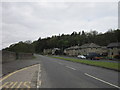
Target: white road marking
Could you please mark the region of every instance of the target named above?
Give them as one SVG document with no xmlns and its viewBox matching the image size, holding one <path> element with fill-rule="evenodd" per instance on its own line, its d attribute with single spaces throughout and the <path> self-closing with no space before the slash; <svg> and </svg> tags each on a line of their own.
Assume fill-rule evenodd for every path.
<svg viewBox="0 0 120 90">
<path fill-rule="evenodd" d="M 72 69 L 73 70 L 77 70 L 74 68 L 69 66 L 65 66 L 68 68 Z"/>
<path fill-rule="evenodd" d="M 59 64 L 64 65 L 62 63 L 58 62 Z"/>
<path fill-rule="evenodd" d="M 37 83 L 37 87 L 38 89 L 41 85 L 41 80 L 40 82 L 41 73 L 40 75 L 41 70 L 40 67 L 40 63 L 39 65 L 38 74 Z"/>
<path fill-rule="evenodd" d="M 40 79 L 37 83 L 38 84 L 37 87 L 38 89 L 40 87 L 42 82 L 41 81 Z"/>
<path fill-rule="evenodd" d="M 101 79 L 95 77 L 89 74 L 85 73 L 84 74 L 86 75 L 97 80 L 107 84 L 120 89 L 120 87 L 116 85 L 110 83 Z"/>
</svg>

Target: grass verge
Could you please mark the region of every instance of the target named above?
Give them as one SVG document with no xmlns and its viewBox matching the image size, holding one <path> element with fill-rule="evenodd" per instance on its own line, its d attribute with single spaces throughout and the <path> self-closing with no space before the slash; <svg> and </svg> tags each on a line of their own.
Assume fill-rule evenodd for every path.
<svg viewBox="0 0 120 90">
<path fill-rule="evenodd" d="M 98 61 L 86 60 L 76 59 L 68 58 L 60 57 L 48 56 L 50 57 L 60 59 L 69 61 L 76 62 L 89 65 L 102 67 L 105 68 L 114 70 L 119 71 L 120 71 L 120 66 L 119 68 L 120 64 L 120 63 L 104 62 Z"/>
</svg>

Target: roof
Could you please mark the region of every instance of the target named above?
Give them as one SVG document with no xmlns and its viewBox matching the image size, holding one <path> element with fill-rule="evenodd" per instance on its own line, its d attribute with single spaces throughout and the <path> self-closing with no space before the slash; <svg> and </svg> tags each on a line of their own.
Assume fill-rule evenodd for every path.
<svg viewBox="0 0 120 90">
<path fill-rule="evenodd" d="M 53 50 L 61 50 L 58 48 L 53 48 Z"/>
<path fill-rule="evenodd" d="M 68 49 L 79 49 L 81 47 L 79 46 L 74 46 L 67 48 Z"/>
<path fill-rule="evenodd" d="M 115 47 L 120 47 L 120 42 L 116 42 L 118 43 L 111 43 L 107 46 L 108 48 Z"/>
<path fill-rule="evenodd" d="M 83 48 L 97 48 L 102 47 L 98 45 L 93 43 L 87 43 L 89 44 L 84 44 L 80 47 Z"/>
</svg>

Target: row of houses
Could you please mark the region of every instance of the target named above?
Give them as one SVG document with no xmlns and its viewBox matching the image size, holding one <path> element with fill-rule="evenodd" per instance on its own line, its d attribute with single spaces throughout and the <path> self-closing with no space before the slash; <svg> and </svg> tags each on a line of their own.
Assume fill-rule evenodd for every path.
<svg viewBox="0 0 120 90">
<path fill-rule="evenodd" d="M 65 54 L 69 56 L 85 55 L 88 55 L 90 53 L 97 53 L 102 55 L 107 56 L 111 58 L 112 58 L 116 55 L 120 55 L 120 42 L 116 42 L 118 43 L 110 43 L 109 45 L 105 46 L 100 46 L 94 43 L 90 43 L 79 46 L 72 46 L 68 48 L 67 47 L 64 51 L 64 55 Z M 57 48 L 53 48 L 55 49 L 44 49 L 44 54 L 56 54 L 56 51 L 57 52 L 61 50 Z M 60 53 L 57 53 L 57 55 L 58 54 Z"/>
<path fill-rule="evenodd" d="M 106 54 L 107 50 L 107 48 L 106 47 L 102 47 L 98 45 L 93 43 L 88 43 L 90 44 L 85 44 L 81 46 L 73 46 L 68 48 L 64 50 L 64 54 L 65 53 L 70 56 L 84 55 L 88 55 L 90 53 L 94 53 L 92 52 L 102 54 Z"/>
</svg>

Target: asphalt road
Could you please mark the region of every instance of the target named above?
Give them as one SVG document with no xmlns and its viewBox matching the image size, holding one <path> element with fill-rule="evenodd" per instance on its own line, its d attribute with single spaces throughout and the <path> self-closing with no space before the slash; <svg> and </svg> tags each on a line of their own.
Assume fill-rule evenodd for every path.
<svg viewBox="0 0 120 90">
<path fill-rule="evenodd" d="M 38 70 L 36 67 L 36 70 L 36 72 L 41 72 L 37 74 L 33 73 L 35 74 L 32 76 L 29 77 L 32 78 L 33 78 L 34 75 L 34 80 L 36 80 L 36 85 L 39 78 L 41 84 L 37 86 L 40 88 L 120 88 L 120 87 L 118 84 L 118 76 L 119 72 L 102 68 L 93 66 L 83 65 L 85 64 L 75 63 L 58 59 L 48 57 L 40 55 L 35 55 L 36 57 L 36 59 L 32 60 L 24 60 L 7 63 L 2 65 L 3 75 L 4 75 L 17 70 L 21 68 L 23 68 L 27 66 L 38 64 L 40 65 L 40 70 L 38 66 Z M 30 72 L 27 74 L 22 74 L 25 72 L 27 73 L 27 71 L 24 71 L 21 75 L 24 79 L 25 76 L 29 76 L 29 74 Z M 8 79 L 10 81 L 13 77 L 13 75 L 12 75 L 5 79 L 7 83 Z M 18 81 L 20 81 L 17 76 L 21 76 L 19 75 L 17 75 L 18 73 L 17 71 L 16 75 L 16 79 Z M 27 70 L 30 71 L 31 71 L 35 72 L 35 71 L 35 70 Z M 28 79 L 27 81 L 29 81 Z M 14 79 L 15 81 L 15 78 Z"/>
</svg>

